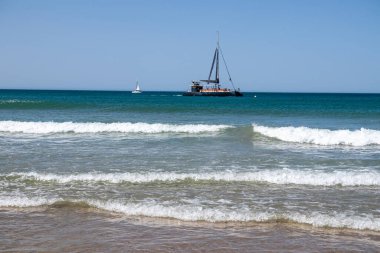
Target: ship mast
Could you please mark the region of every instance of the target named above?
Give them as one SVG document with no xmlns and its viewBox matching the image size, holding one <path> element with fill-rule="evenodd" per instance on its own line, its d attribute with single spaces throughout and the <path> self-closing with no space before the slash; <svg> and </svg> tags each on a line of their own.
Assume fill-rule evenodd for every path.
<svg viewBox="0 0 380 253">
<path fill-rule="evenodd" d="M 209 75 L 207 80 L 202 80 L 200 81 L 207 82 L 207 84 L 213 83 L 215 89 L 220 89 L 220 85 L 219 66 L 219 52 L 221 55 L 229 77 L 229 81 L 230 81 L 234 90 L 236 90 L 235 88 L 228 68 L 222 50 L 220 46 L 219 37 L 219 30 L 217 33 L 217 46 L 215 50 L 213 59 Z M 215 79 L 211 79 L 212 73 L 213 75 L 214 65 L 215 67 Z"/>
<path fill-rule="evenodd" d="M 207 84 L 212 83 L 216 84 L 214 86 L 215 89 L 219 89 L 220 87 L 219 81 L 220 83 L 219 74 L 219 52 L 220 48 L 219 43 L 219 31 L 218 34 L 217 46 L 215 50 L 213 59 L 209 75 L 207 80 L 200 80 L 206 82 L 207 82 Z M 211 78 L 214 68 L 215 65 L 215 79 L 211 79 Z"/>
<path fill-rule="evenodd" d="M 217 33 L 217 55 L 216 70 L 216 77 L 217 83 L 215 85 L 216 87 L 214 88 L 220 89 L 219 78 L 219 53 L 220 49 L 219 38 L 219 30 Z"/>
</svg>

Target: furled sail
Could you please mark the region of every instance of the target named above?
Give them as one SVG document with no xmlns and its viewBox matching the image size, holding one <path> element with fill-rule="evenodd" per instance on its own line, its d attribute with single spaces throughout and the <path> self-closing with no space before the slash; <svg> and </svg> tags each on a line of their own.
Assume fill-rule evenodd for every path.
<svg viewBox="0 0 380 253">
<path fill-rule="evenodd" d="M 201 81 L 209 83 L 214 83 L 219 84 L 219 49 L 218 46 L 215 50 L 214 57 L 212 63 L 212 64 L 209 75 L 208 80 L 201 80 Z M 215 79 L 211 79 L 211 78 L 214 68 L 215 65 Z"/>
<path fill-rule="evenodd" d="M 187 92 L 183 93 L 184 96 L 217 96 L 221 97 L 230 96 L 243 96 L 239 89 L 236 90 L 234 85 L 228 68 L 221 48 L 219 42 L 219 32 L 218 35 L 218 39 L 216 48 L 214 52 L 211 67 L 208 78 L 207 80 L 192 81 L 190 88 Z M 220 83 L 219 66 L 219 60 L 222 60 L 226 68 L 230 83 L 232 84 L 233 90 L 226 88 L 222 87 Z"/>
</svg>

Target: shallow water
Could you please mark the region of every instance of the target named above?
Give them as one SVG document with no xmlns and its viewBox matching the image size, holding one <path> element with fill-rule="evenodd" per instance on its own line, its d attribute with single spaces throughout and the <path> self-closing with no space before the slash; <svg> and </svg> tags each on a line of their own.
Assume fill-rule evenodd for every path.
<svg viewBox="0 0 380 253">
<path fill-rule="evenodd" d="M 26 251 L 47 252 L 229 252 L 233 251 L 242 252 L 278 252 L 280 248 L 282 252 L 377 252 L 380 246 L 380 234 L 328 229 L 322 229 L 278 223 L 244 225 L 223 223 L 219 224 L 201 223 L 186 223 L 174 220 L 126 218 L 120 216 L 94 212 L 84 209 L 65 208 L 49 208 L 48 210 L 20 211 L 9 210 L 0 212 L 0 230 L 2 234 L 2 251 L 12 250 L 18 252 Z"/>
</svg>

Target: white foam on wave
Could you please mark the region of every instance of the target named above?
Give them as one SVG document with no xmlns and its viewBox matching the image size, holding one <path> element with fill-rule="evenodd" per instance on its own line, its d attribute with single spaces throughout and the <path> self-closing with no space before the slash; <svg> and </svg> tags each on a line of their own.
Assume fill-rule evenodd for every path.
<svg viewBox="0 0 380 253">
<path fill-rule="evenodd" d="M 380 145 L 380 131 L 362 128 L 359 130 L 336 130 L 322 129 L 303 127 L 270 127 L 253 124 L 253 131 L 269 137 L 275 138 L 283 141 L 290 142 L 305 143 L 321 145 L 342 145 L 357 146 L 376 145 Z"/>
<path fill-rule="evenodd" d="M 196 205 L 185 205 L 167 206 L 155 203 L 129 203 L 125 204 L 113 201 L 106 202 L 90 201 L 90 204 L 98 208 L 114 212 L 123 213 L 130 216 L 144 216 L 162 218 L 173 218 L 185 221 L 229 222 L 268 222 L 282 220 L 288 220 L 292 222 L 307 224 L 317 227 L 348 228 L 362 230 L 366 229 L 369 230 L 380 231 L 380 218 L 375 218 L 371 215 L 360 216 L 354 215 L 350 215 L 343 213 L 333 214 L 321 214 L 317 212 L 313 212 L 309 214 L 303 214 L 295 212 L 290 213 L 268 212 L 259 212 L 247 209 L 241 209 L 233 210 L 225 208 L 221 206 L 212 208 Z"/>
<path fill-rule="evenodd" d="M 306 214 L 295 212 L 281 211 L 264 212 L 256 211 L 245 208 L 236 209 L 232 210 L 222 205 L 215 207 L 208 207 L 200 205 L 166 205 L 154 202 L 128 203 L 123 203 L 119 201 L 84 200 L 82 199 L 70 201 L 74 203 L 87 203 L 92 206 L 107 211 L 121 213 L 130 216 L 141 216 L 159 218 L 172 218 L 184 221 L 229 222 L 269 222 L 281 220 L 286 220 L 297 223 L 308 224 L 317 227 L 348 228 L 352 229 L 380 231 L 380 219 L 369 214 L 361 216 L 343 213 L 323 214 L 317 212 L 313 212 Z M 29 198 L 22 196 L 7 196 L 9 197 L 0 196 L 0 208 L 5 207 L 22 208 L 44 206 L 51 205 L 64 199 L 33 198 Z"/>
<path fill-rule="evenodd" d="M 145 133 L 149 134 L 166 133 L 187 133 L 192 134 L 206 132 L 217 132 L 227 128 L 231 128 L 233 126 L 225 125 L 188 124 L 184 125 L 153 123 L 152 124 L 146 123 L 132 123 L 128 122 L 122 123 L 112 123 L 90 122 L 86 123 L 64 122 L 33 122 L 11 121 L 0 121 L 0 132 L 17 133 L 43 134 L 56 133 L 98 133 L 107 132 L 130 133 Z"/>
<path fill-rule="evenodd" d="M 24 196 L 0 196 L 0 207 L 35 207 L 45 205 L 49 205 L 59 200 L 56 199 L 51 199 L 43 198 L 39 197 L 31 198 Z"/>
<path fill-rule="evenodd" d="M 315 227 L 320 227 L 343 228 L 347 228 L 361 230 L 367 230 L 380 231 L 380 218 L 376 218 L 372 215 L 351 215 L 343 213 L 335 213 L 334 215 L 326 214 L 322 214 L 317 212 L 313 212 L 308 215 L 298 213 L 287 215 L 289 220 L 299 223 L 309 224 Z"/>
<path fill-rule="evenodd" d="M 180 205 L 168 206 L 157 203 L 129 203 L 125 204 L 120 202 L 114 201 L 100 202 L 102 201 L 90 201 L 90 204 L 99 208 L 113 212 L 117 212 L 132 216 L 146 216 L 150 217 L 173 218 L 185 221 L 203 221 L 216 222 L 239 221 L 251 221 L 255 220 L 259 221 L 263 221 L 267 220 L 267 216 L 264 214 L 254 216 L 248 211 L 235 211 L 222 208 L 209 208 L 198 205 Z"/>
<path fill-rule="evenodd" d="M 125 182 L 136 183 L 147 183 L 157 181 L 171 182 L 188 180 L 201 181 L 218 181 L 241 182 L 253 182 L 279 184 L 292 184 L 301 185 L 324 186 L 333 186 L 337 185 L 346 186 L 380 186 L 380 172 L 375 170 L 357 171 L 327 171 L 305 170 L 283 169 L 275 170 L 258 170 L 247 172 L 223 171 L 215 172 L 193 173 L 165 172 L 147 172 L 105 173 L 93 173 L 71 174 L 67 175 L 61 174 L 28 172 L 26 173 L 13 173 L 0 175 L 7 177 L 17 177 L 23 180 L 55 181 L 59 183 L 80 182 L 98 182 L 121 183 Z"/>
</svg>

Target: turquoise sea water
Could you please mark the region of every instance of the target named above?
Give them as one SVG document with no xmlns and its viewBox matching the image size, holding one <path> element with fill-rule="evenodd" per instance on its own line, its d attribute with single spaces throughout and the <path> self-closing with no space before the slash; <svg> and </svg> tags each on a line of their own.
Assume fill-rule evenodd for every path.
<svg viewBox="0 0 380 253">
<path fill-rule="evenodd" d="M 320 227 L 345 228 L 356 230 L 380 231 L 380 94 L 313 94 L 291 93 L 245 93 L 244 97 L 182 97 L 180 92 L 146 92 L 134 95 L 129 92 L 0 90 L 0 208 L 26 208 L 52 205 L 56 203 L 84 203 L 107 212 L 117 212 L 129 216 L 160 217 L 195 222 L 259 222 L 284 221 Z"/>
<path fill-rule="evenodd" d="M 86 122 L 90 121 L 109 122 L 124 122 L 177 123 L 224 123 L 244 125 L 252 122 L 275 125 L 300 125 L 336 129 L 342 127 L 354 129 L 359 127 L 380 128 L 380 94 L 314 94 L 292 93 L 246 93 L 243 98 L 229 97 L 224 98 L 212 97 L 206 99 L 202 97 L 182 97 L 180 92 L 146 92 L 136 95 L 129 92 L 81 91 L 54 91 L 2 90 L 0 94 L 1 116 L 2 120 L 39 121 L 43 120 L 50 121 L 71 121 Z"/>
</svg>

